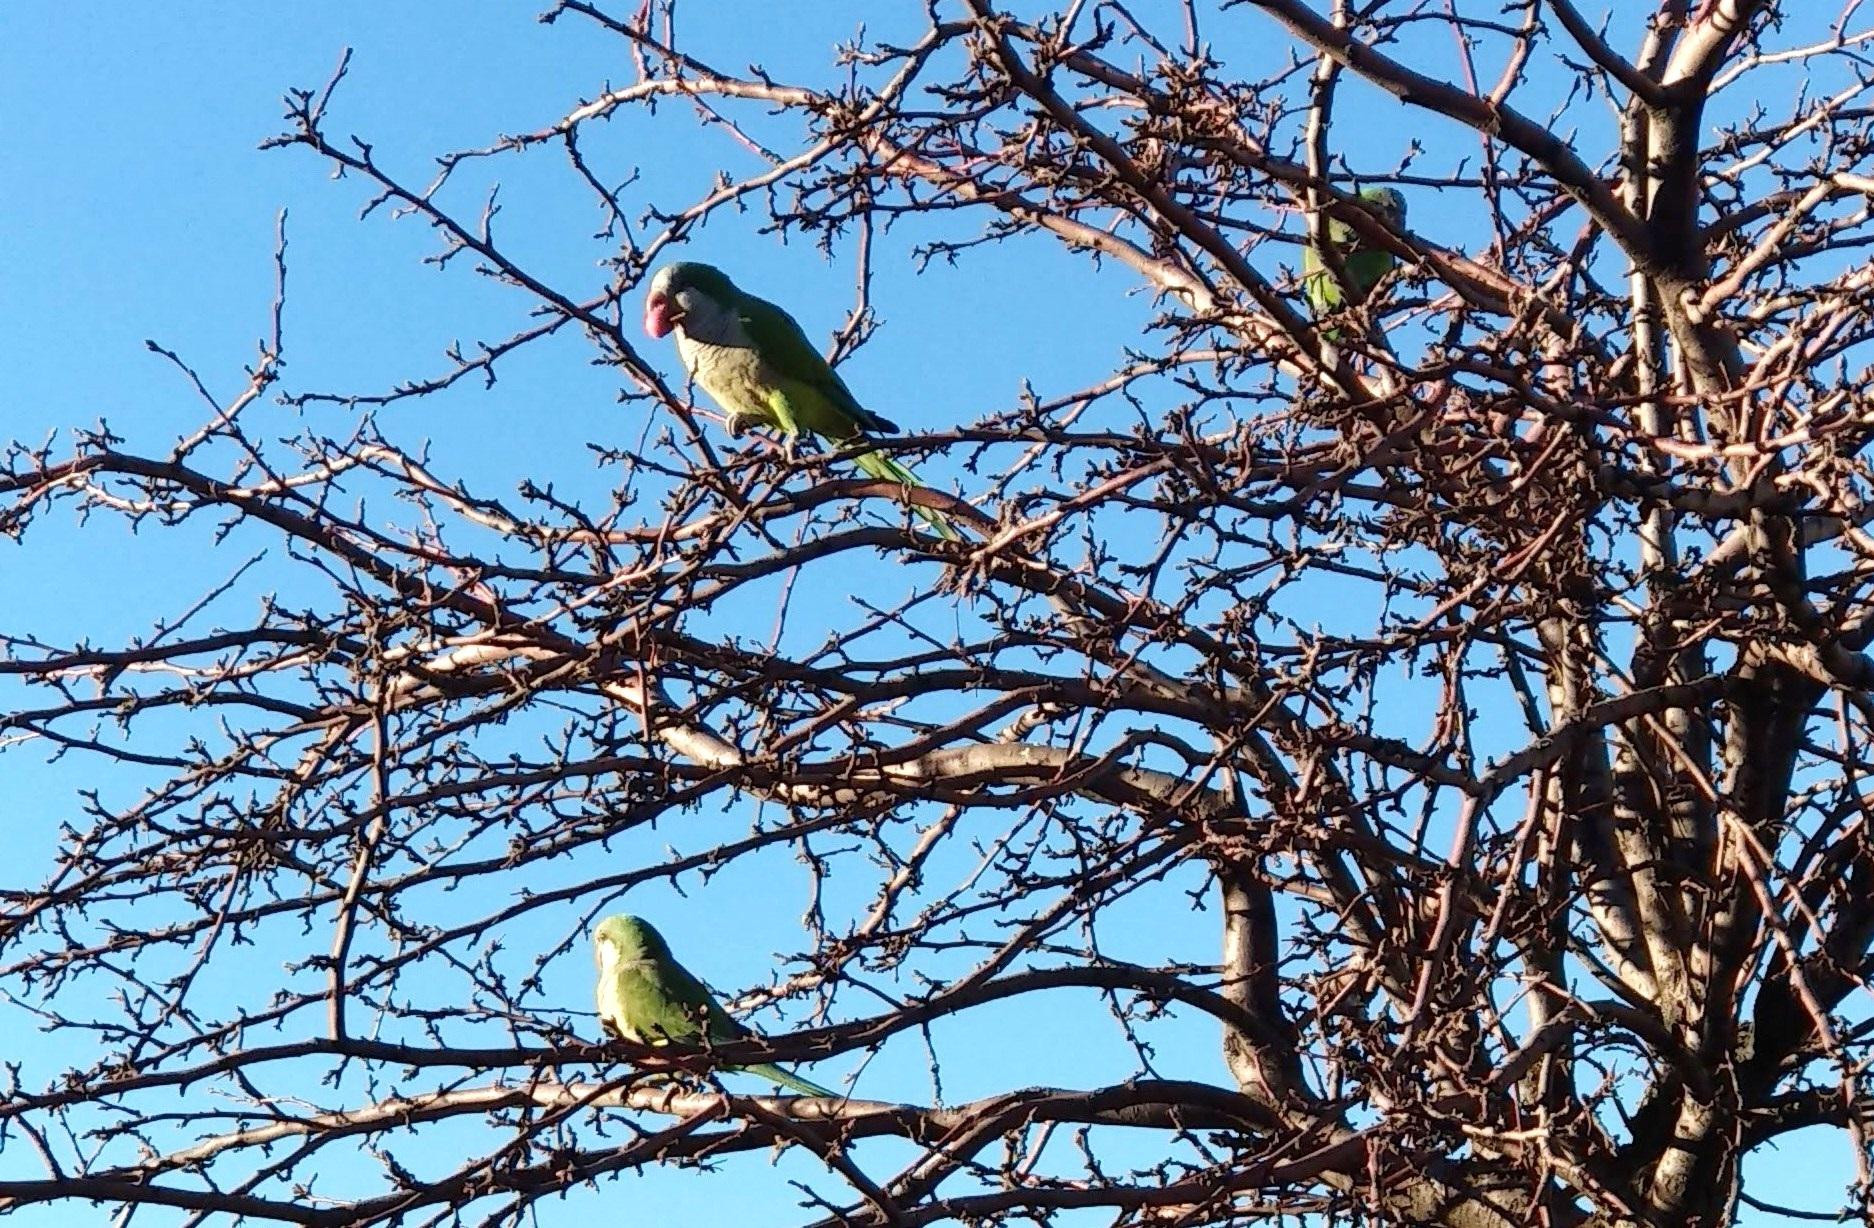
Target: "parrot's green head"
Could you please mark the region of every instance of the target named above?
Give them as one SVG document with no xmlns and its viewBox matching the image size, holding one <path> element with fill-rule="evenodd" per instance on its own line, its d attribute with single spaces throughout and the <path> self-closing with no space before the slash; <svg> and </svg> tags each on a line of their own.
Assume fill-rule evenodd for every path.
<svg viewBox="0 0 1874 1228">
<path fill-rule="evenodd" d="M 663 267 L 652 277 L 644 308 L 644 328 L 652 338 L 662 338 L 673 328 L 681 325 L 686 315 L 695 312 L 712 316 L 720 315 L 726 306 L 742 296 L 728 276 L 714 266 L 697 262 L 678 262 Z"/>
<path fill-rule="evenodd" d="M 664 939 L 650 923 L 636 916 L 620 914 L 605 918 L 593 931 L 595 958 L 601 969 L 656 961 L 670 961 L 672 957 Z"/>
<path fill-rule="evenodd" d="M 1402 231 L 1405 226 L 1407 211 L 1406 199 L 1399 190 L 1389 187 L 1368 187 L 1359 192 L 1361 199 L 1372 205 L 1376 211 L 1389 222 L 1393 229 Z"/>
</svg>

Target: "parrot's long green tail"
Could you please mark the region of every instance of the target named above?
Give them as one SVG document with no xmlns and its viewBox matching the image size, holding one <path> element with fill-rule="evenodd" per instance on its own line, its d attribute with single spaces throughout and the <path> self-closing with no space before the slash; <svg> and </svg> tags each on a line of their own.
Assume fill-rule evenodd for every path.
<svg viewBox="0 0 1874 1228">
<path fill-rule="evenodd" d="M 854 461 L 860 470 L 875 479 L 895 481 L 907 487 L 918 487 L 922 485 L 910 469 L 888 457 L 876 452 L 863 452 L 854 457 Z M 960 540 L 959 535 L 942 514 L 914 504 L 913 511 L 936 531 L 943 539 L 953 541 Z"/>
<path fill-rule="evenodd" d="M 773 1064 L 759 1064 L 738 1068 L 747 1073 L 760 1077 L 805 1095 L 839 1099 L 841 1094 L 792 1074 Z"/>
</svg>

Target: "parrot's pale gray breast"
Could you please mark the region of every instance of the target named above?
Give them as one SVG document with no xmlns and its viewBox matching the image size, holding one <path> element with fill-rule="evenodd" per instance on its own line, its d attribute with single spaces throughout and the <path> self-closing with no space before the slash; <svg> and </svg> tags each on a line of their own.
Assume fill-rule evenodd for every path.
<svg viewBox="0 0 1874 1228">
<path fill-rule="evenodd" d="M 768 396 L 778 381 L 753 345 L 737 313 L 721 309 L 708 299 L 695 307 L 687 307 L 677 335 L 678 356 L 690 378 L 734 416 L 765 420 L 770 416 Z"/>
</svg>

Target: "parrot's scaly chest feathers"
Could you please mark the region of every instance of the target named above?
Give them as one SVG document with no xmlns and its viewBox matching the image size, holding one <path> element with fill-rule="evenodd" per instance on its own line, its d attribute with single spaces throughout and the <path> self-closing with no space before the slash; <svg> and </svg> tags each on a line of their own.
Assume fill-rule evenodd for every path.
<svg viewBox="0 0 1874 1228">
<path fill-rule="evenodd" d="M 753 348 L 690 341 L 686 336 L 679 339 L 680 354 L 691 379 L 724 409 L 734 416 L 769 423 L 773 416 L 769 400 L 776 387 L 776 379 Z"/>
<path fill-rule="evenodd" d="M 769 398 L 777 383 L 776 375 L 762 359 L 737 312 L 707 299 L 700 299 L 693 305 L 686 304 L 685 313 L 677 331 L 678 354 L 689 377 L 707 394 L 733 416 L 766 423 L 773 419 Z"/>
</svg>

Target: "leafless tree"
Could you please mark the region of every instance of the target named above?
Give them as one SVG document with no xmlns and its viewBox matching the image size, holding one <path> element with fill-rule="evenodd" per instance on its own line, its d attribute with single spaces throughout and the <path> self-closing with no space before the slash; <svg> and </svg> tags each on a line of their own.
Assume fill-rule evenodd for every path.
<svg viewBox="0 0 1874 1228">
<path fill-rule="evenodd" d="M 445 271 L 520 293 L 525 322 L 387 391 L 288 389 L 276 329 L 234 399 L 172 448 L 93 429 L 13 446 L 0 477 L 0 526 L 16 537 L 130 524 L 151 541 L 199 529 L 270 552 L 251 569 L 202 558 L 201 603 L 125 643 L 7 630 L 7 754 L 89 758 L 116 787 L 87 794 L 55 865 L 5 897 L 0 946 L 9 1024 L 64 1037 L 70 1069 L 9 1065 L 0 1209 L 61 1199 L 168 1208 L 183 1222 L 515 1223 L 566 1193 L 599 1207 L 628 1171 L 685 1166 L 705 1199 L 716 1163 L 778 1150 L 805 1161 L 801 1219 L 823 1225 L 1044 1222 L 1078 1207 L 1138 1225 L 1272 1220 L 1474 1227 L 1729 1224 L 1751 1206 L 1746 1158 L 1798 1128 L 1845 1131 L 1861 1169 L 1805 1210 L 1868 1221 L 1874 851 L 1861 760 L 1874 716 L 1866 378 L 1874 283 L 1868 44 L 1861 6 L 1672 0 L 1596 13 L 1572 0 L 1075 0 L 1005 12 L 987 0 L 932 1 L 921 37 L 831 48 L 821 77 L 791 83 L 686 42 L 677 5 L 560 2 L 557 37 L 607 40 L 636 76 L 569 105 L 558 122 L 414 169 L 332 125 L 346 75 L 291 97 L 281 145 L 434 229 Z M 859 299 L 834 352 L 866 342 L 876 261 L 990 263 L 1051 245 L 1142 290 L 1157 314 L 1103 377 L 1073 392 L 937 411 L 886 449 L 955 479 L 914 495 L 854 476 L 837 452 L 733 440 L 638 348 L 637 287 L 708 220 L 749 210 L 858 269 Z M 706 909 L 715 874 L 751 859 L 805 883 L 804 952 L 741 1000 L 769 1036 L 703 1053 L 598 1045 L 586 1003 L 548 990 L 585 975 L 584 929 L 641 885 L 681 881 Z M 1137 1068 L 948 1104 L 734 1095 L 706 1074 L 719 1062 L 920 1051 L 931 1026 L 1010 1007 L 1070 1013 L 1100 1002 L 1139 1042 Z M 472 489 L 382 409 L 481 383 L 554 336 L 580 337 L 624 389 L 618 437 L 598 441 L 609 498 Z M 602 284 L 570 285 L 532 269 L 481 202 L 458 208 L 455 182 L 488 171 L 575 176 L 598 209 Z M 1399 269 L 1328 329 L 1307 318 L 1295 271 L 1330 217 L 1397 254 Z M 632 115 L 734 167 L 682 211 L 651 210 L 607 125 Z M 1198 907 L 1216 920 L 1210 958 L 1127 961 L 1101 946 L 1113 915 Z M 1157 1077 L 1146 1038 L 1158 1017 L 1210 1021 L 1209 1079 Z M 835 626 L 803 621 L 797 592 L 873 578 Z M 1415 224 L 1396 234 L 1355 200 L 1377 183 L 1405 192 Z M 906 499 L 948 512 L 967 540 L 921 532 Z M 1362 157 L 1376 115 L 1400 133 L 1385 165 Z M 306 428 L 257 419 L 283 395 Z"/>
</svg>

